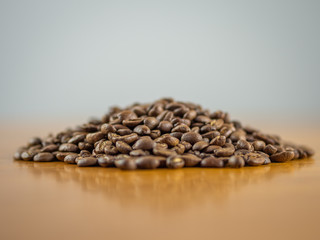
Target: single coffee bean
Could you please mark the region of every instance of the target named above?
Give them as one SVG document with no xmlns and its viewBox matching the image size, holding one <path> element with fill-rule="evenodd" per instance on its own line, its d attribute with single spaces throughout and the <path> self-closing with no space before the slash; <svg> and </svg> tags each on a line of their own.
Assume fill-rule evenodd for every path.
<svg viewBox="0 0 320 240">
<path fill-rule="evenodd" d="M 178 139 L 182 139 L 181 138 L 183 134 L 182 132 L 174 132 L 170 133 L 170 135 Z"/>
<path fill-rule="evenodd" d="M 240 156 L 233 156 L 229 158 L 227 163 L 227 167 L 234 168 L 241 168 L 245 166 L 245 163 L 244 159 Z"/>
<path fill-rule="evenodd" d="M 192 148 L 194 151 L 201 151 L 205 148 L 209 146 L 209 143 L 208 143 L 204 141 L 199 141 L 195 143 Z"/>
<path fill-rule="evenodd" d="M 124 158 L 120 159 L 118 159 L 114 161 L 115 166 L 120 169 L 125 170 L 135 170 L 137 167 L 135 160 L 128 158 L 130 159 Z"/>
<path fill-rule="evenodd" d="M 122 141 L 117 141 L 116 143 L 116 147 L 119 152 L 125 154 L 130 152 L 131 150 L 132 152 L 132 149 L 130 145 Z"/>
<path fill-rule="evenodd" d="M 263 155 L 259 153 L 251 152 L 247 154 L 244 157 L 246 164 L 250 166 L 256 166 L 263 165 L 266 161 L 269 158 L 264 155 Z"/>
<path fill-rule="evenodd" d="M 214 130 L 220 130 L 222 127 L 224 123 L 224 120 L 222 119 L 215 119 L 211 121 L 210 120 L 210 124 Z"/>
<path fill-rule="evenodd" d="M 153 148 L 155 144 L 155 143 L 149 136 L 146 136 L 142 137 L 138 140 L 136 142 L 133 146 L 132 148 L 135 150 L 138 149 L 145 150 L 149 150 Z"/>
<path fill-rule="evenodd" d="M 104 148 L 104 153 L 108 155 L 114 155 L 118 153 L 118 148 L 117 150 L 116 146 L 112 145 L 106 145 Z"/>
<path fill-rule="evenodd" d="M 53 161 L 54 159 L 54 155 L 52 153 L 46 152 L 42 152 L 37 154 L 33 157 L 34 162 L 35 161 L 40 162 L 44 162 Z"/>
<path fill-rule="evenodd" d="M 115 160 L 114 156 L 108 155 L 102 155 L 98 157 L 97 156 L 97 161 L 99 165 L 99 166 L 104 167 L 112 167 L 114 166 L 114 162 Z"/>
<path fill-rule="evenodd" d="M 135 127 L 133 131 L 136 133 L 140 135 L 149 135 L 151 132 L 150 128 L 144 125 L 139 125 Z"/>
<path fill-rule="evenodd" d="M 137 149 L 139 150 L 133 150 L 129 153 L 131 157 L 132 156 L 135 157 L 142 156 L 146 156 L 151 154 L 147 151 L 143 151 L 145 150 Z"/>
<path fill-rule="evenodd" d="M 161 121 L 158 126 L 158 128 L 160 131 L 165 133 L 170 132 L 173 127 L 172 123 L 168 121 Z"/>
<path fill-rule="evenodd" d="M 142 124 L 143 119 L 141 118 L 136 118 L 138 119 L 123 120 L 123 125 L 124 125 L 131 128 L 138 126 L 141 122 Z"/>
<path fill-rule="evenodd" d="M 185 149 L 185 151 L 189 151 L 192 147 L 192 146 L 189 142 L 183 141 L 181 141 L 180 144 L 184 145 Z"/>
<path fill-rule="evenodd" d="M 267 144 L 269 145 L 265 145 L 267 146 L 262 150 L 269 155 L 272 155 L 276 153 L 278 149 L 274 146 L 270 144 Z"/>
<path fill-rule="evenodd" d="M 31 138 L 28 143 L 28 146 L 32 146 L 41 144 L 42 141 L 41 140 L 39 137 L 33 137 L 35 138 Z"/>
<path fill-rule="evenodd" d="M 187 112 L 186 112 L 183 117 L 183 118 L 187 119 L 191 121 L 195 119 L 197 115 L 197 112 L 195 110 L 191 110 Z"/>
<path fill-rule="evenodd" d="M 214 145 L 210 145 L 208 146 L 202 150 L 204 153 L 213 153 L 216 149 L 220 149 L 222 147 L 220 146 Z"/>
<path fill-rule="evenodd" d="M 242 139 L 241 139 L 237 141 L 237 143 L 235 147 L 236 149 L 240 149 L 253 150 L 253 148 L 251 144 L 247 141 Z"/>
<path fill-rule="evenodd" d="M 221 148 L 217 149 L 214 151 L 214 155 L 217 157 L 227 157 L 232 156 L 235 150 L 234 147 L 224 147 L 226 148 Z"/>
<path fill-rule="evenodd" d="M 72 152 L 57 152 L 55 156 L 57 160 L 62 161 L 64 161 L 64 159 L 67 155 L 72 154 L 74 153 Z"/>
<path fill-rule="evenodd" d="M 159 167 L 160 163 L 157 157 L 153 156 L 141 156 L 143 157 L 138 157 L 136 160 L 136 164 L 139 169 L 154 169 L 158 167 Z"/>
<path fill-rule="evenodd" d="M 246 133 L 245 131 L 241 129 L 238 129 L 230 135 L 230 139 L 235 142 L 241 140 L 246 140 Z"/>
<path fill-rule="evenodd" d="M 167 158 L 166 162 L 166 166 L 169 168 L 174 169 L 181 168 L 183 167 L 185 163 L 183 159 L 183 158 L 180 157 L 182 156 L 171 156 Z"/>
<path fill-rule="evenodd" d="M 138 118 L 136 114 L 133 112 L 129 110 L 125 110 L 123 111 L 122 111 L 115 115 L 117 116 L 117 117 L 120 121 L 121 122 L 125 120 L 135 119 Z"/>
<path fill-rule="evenodd" d="M 84 142 L 80 142 L 79 141 L 78 146 L 80 150 L 85 150 L 92 151 L 93 149 L 93 145 L 89 143 Z"/>
<path fill-rule="evenodd" d="M 80 167 L 82 167 L 93 166 L 97 164 L 97 158 L 93 157 L 85 157 L 77 161 L 77 165 Z"/>
<path fill-rule="evenodd" d="M 117 132 L 120 136 L 128 135 L 132 133 L 132 130 L 130 129 L 118 129 Z"/>
<path fill-rule="evenodd" d="M 87 135 L 81 134 L 77 135 L 76 135 L 69 139 L 68 142 L 68 143 L 73 144 L 78 144 L 79 142 L 83 142 L 85 140 L 86 136 Z"/>
<path fill-rule="evenodd" d="M 50 144 L 46 146 L 41 149 L 41 152 L 52 152 L 57 151 L 59 147 L 57 145 L 53 144 Z"/>
<path fill-rule="evenodd" d="M 82 150 L 81 152 L 80 150 L 79 156 L 82 157 L 90 157 L 91 156 L 91 152 L 90 152 L 87 150 Z"/>
<path fill-rule="evenodd" d="M 105 124 L 101 125 L 101 130 L 100 130 L 103 134 L 107 135 L 110 131 L 112 133 L 116 132 L 116 129 L 113 125 L 109 124 Z"/>
<path fill-rule="evenodd" d="M 210 144 L 220 146 L 224 146 L 226 142 L 226 137 L 224 136 L 218 136 L 216 137 L 210 141 Z"/>
<path fill-rule="evenodd" d="M 206 138 L 210 139 L 210 140 L 215 138 L 216 137 L 220 135 L 220 132 L 216 131 L 210 131 L 208 132 L 207 132 L 203 134 L 202 135 L 203 138 Z"/>
<path fill-rule="evenodd" d="M 224 161 L 222 159 L 214 157 L 215 156 L 212 156 L 204 158 L 201 162 L 201 167 L 205 167 L 218 168 L 223 168 L 224 166 Z"/>
<path fill-rule="evenodd" d="M 184 141 L 188 142 L 193 145 L 194 144 L 197 142 L 201 141 L 202 140 L 202 136 L 198 133 L 194 132 L 186 132 L 188 133 L 184 133 L 181 138 L 182 141 Z"/>
<path fill-rule="evenodd" d="M 201 158 L 198 157 L 192 154 L 186 154 L 179 156 L 184 160 L 185 164 L 185 167 L 193 167 L 197 165 L 201 162 Z"/>
<path fill-rule="evenodd" d="M 174 150 L 177 154 L 182 155 L 185 151 L 185 147 L 183 144 L 179 144 L 172 148 L 173 152 Z"/>
<path fill-rule="evenodd" d="M 211 120 L 208 116 L 202 115 L 197 116 L 194 120 L 197 122 L 204 123 L 205 124 L 211 122 Z"/>
<path fill-rule="evenodd" d="M 150 134 L 150 137 L 153 139 L 155 139 L 161 136 L 161 131 L 159 130 L 152 130 Z"/>
<path fill-rule="evenodd" d="M 98 141 L 104 138 L 105 138 L 105 134 L 101 132 L 94 132 L 96 133 L 91 133 L 87 134 L 86 139 L 87 142 L 93 144 Z"/>
<path fill-rule="evenodd" d="M 159 122 L 155 117 L 146 117 L 144 120 L 144 125 L 148 127 L 148 128 L 152 130 L 153 129 L 158 126 Z"/>
<path fill-rule="evenodd" d="M 185 124 L 180 124 L 178 125 L 172 129 L 172 132 L 178 132 L 185 133 L 190 131 L 190 128 Z"/>
<path fill-rule="evenodd" d="M 258 140 L 257 140 L 252 143 L 252 144 L 254 148 L 255 151 L 262 151 L 265 147 L 266 146 L 265 142 Z"/>
<path fill-rule="evenodd" d="M 271 161 L 274 162 L 283 162 L 292 160 L 294 157 L 294 152 L 292 151 L 282 151 L 284 152 L 276 153 L 270 156 Z"/>
<path fill-rule="evenodd" d="M 163 156 L 168 157 L 173 155 L 177 155 L 177 151 L 176 153 L 174 150 L 157 147 L 153 148 L 153 154 L 159 156 Z"/>
<path fill-rule="evenodd" d="M 59 151 L 62 152 L 78 152 L 79 150 L 78 146 L 74 144 L 69 143 L 65 143 L 61 145 L 60 144 Z"/>
<path fill-rule="evenodd" d="M 75 160 L 78 156 L 79 158 L 79 155 L 75 153 L 71 154 L 70 154 L 64 157 L 64 162 L 71 164 L 76 164 Z"/>
</svg>

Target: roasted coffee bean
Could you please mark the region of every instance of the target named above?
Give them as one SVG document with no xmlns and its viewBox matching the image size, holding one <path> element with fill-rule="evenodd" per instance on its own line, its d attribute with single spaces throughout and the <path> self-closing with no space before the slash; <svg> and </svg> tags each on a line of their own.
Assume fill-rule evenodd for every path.
<svg viewBox="0 0 320 240">
<path fill-rule="evenodd" d="M 197 114 L 198 113 L 194 110 L 189 110 L 191 111 L 186 112 L 183 117 L 184 118 L 192 121 L 193 120 L 196 118 Z"/>
<path fill-rule="evenodd" d="M 79 156 L 82 157 L 87 157 L 91 156 L 91 152 L 87 150 L 82 150 L 81 152 L 80 150 Z"/>
<path fill-rule="evenodd" d="M 185 163 L 182 157 L 180 156 L 171 156 L 169 157 L 168 157 L 166 161 L 166 165 L 168 168 L 175 169 L 182 168 L 185 164 Z"/>
<path fill-rule="evenodd" d="M 71 164 L 76 164 L 75 160 L 76 160 L 77 157 L 79 157 L 79 155 L 75 153 L 67 155 L 64 157 L 64 162 Z"/>
<path fill-rule="evenodd" d="M 62 152 L 78 152 L 79 150 L 78 146 L 74 144 L 69 143 L 65 143 L 61 145 L 60 144 L 59 151 Z"/>
<path fill-rule="evenodd" d="M 114 162 L 115 160 L 114 156 L 108 155 L 100 155 L 102 156 L 97 157 L 97 161 L 99 166 L 104 167 L 112 167 L 114 166 Z"/>
<path fill-rule="evenodd" d="M 129 110 L 124 110 L 126 111 L 122 111 L 115 115 L 117 116 L 117 117 L 120 121 L 121 122 L 125 120 L 129 120 L 138 118 L 136 114 L 133 112 Z"/>
<path fill-rule="evenodd" d="M 255 151 L 262 151 L 265 147 L 266 146 L 265 142 L 258 140 L 257 140 L 252 143 L 252 144 L 254 148 Z"/>
<path fill-rule="evenodd" d="M 22 160 L 21 154 L 27 150 L 27 148 L 23 147 L 19 148 L 14 154 L 14 157 L 13 155 L 14 160 Z"/>
<path fill-rule="evenodd" d="M 269 155 L 272 155 L 276 153 L 278 149 L 274 146 L 270 144 L 269 144 L 262 150 Z M 281 153 L 284 149 L 283 150 L 281 149 L 282 150 Z"/>
<path fill-rule="evenodd" d="M 108 155 L 114 155 L 118 153 L 118 149 L 113 145 L 106 145 L 104 148 L 104 153 Z"/>
<path fill-rule="evenodd" d="M 53 161 L 54 159 L 54 155 L 52 153 L 46 152 L 42 152 L 37 154 L 33 157 L 33 161 L 40 162 L 44 162 Z"/>
<path fill-rule="evenodd" d="M 152 130 L 150 134 L 150 137 L 153 139 L 155 139 L 161 136 L 161 131 L 159 130 Z"/>
<path fill-rule="evenodd" d="M 149 150 L 153 148 L 155 144 L 155 143 L 149 136 L 145 136 L 143 137 L 142 137 L 138 140 L 136 142 L 132 147 L 134 150 L 138 149 L 145 150 Z"/>
<path fill-rule="evenodd" d="M 183 144 L 179 144 L 172 148 L 173 152 L 174 151 L 178 154 L 180 155 L 184 153 L 185 151 L 185 146 Z"/>
<path fill-rule="evenodd" d="M 29 140 L 28 144 L 29 148 L 31 146 L 38 145 L 42 143 L 41 139 L 39 137 L 36 137 L 32 138 Z"/>
<path fill-rule="evenodd" d="M 238 156 L 233 156 L 229 158 L 226 166 L 232 168 L 239 168 L 244 167 L 245 163 L 245 162 L 243 158 L 244 157 Z"/>
<path fill-rule="evenodd" d="M 135 127 L 133 131 L 136 133 L 140 135 L 149 135 L 151 132 L 150 128 L 144 125 L 139 125 Z"/>
<path fill-rule="evenodd" d="M 158 128 L 161 132 L 165 133 L 170 132 L 173 127 L 172 123 L 168 121 L 161 121 L 158 126 Z"/>
<path fill-rule="evenodd" d="M 235 128 L 233 127 L 222 127 L 220 130 L 220 134 L 226 137 L 228 137 L 234 132 Z"/>
<path fill-rule="evenodd" d="M 117 132 L 120 136 L 128 135 L 132 133 L 132 130 L 130 129 L 118 129 Z"/>
<path fill-rule="evenodd" d="M 85 140 L 86 136 L 87 135 L 81 134 L 77 135 L 74 136 L 68 140 L 68 143 L 74 144 L 78 144 L 79 142 L 83 142 Z"/>
<path fill-rule="evenodd" d="M 237 130 L 230 135 L 230 139 L 235 142 L 241 140 L 246 140 L 246 132 L 244 130 L 240 129 Z"/>
<path fill-rule="evenodd" d="M 49 144 L 51 145 L 48 145 L 42 148 L 41 151 L 42 152 L 52 152 L 57 151 L 59 147 L 58 146 L 54 144 Z"/>
<path fill-rule="evenodd" d="M 250 166 L 256 166 L 261 165 L 265 163 L 268 157 L 259 153 L 252 152 L 247 154 L 244 157 L 246 164 Z"/>
<path fill-rule="evenodd" d="M 179 139 L 176 138 L 168 134 L 165 134 L 160 137 L 156 139 L 155 140 L 156 143 L 164 143 L 168 145 L 169 147 L 173 147 L 179 144 Z"/>
<path fill-rule="evenodd" d="M 151 154 L 147 151 L 144 151 L 140 149 L 137 150 L 133 150 L 129 153 L 131 157 L 132 156 L 135 157 L 142 156 L 146 156 Z"/>
<path fill-rule="evenodd" d="M 192 146 L 189 142 L 183 141 L 181 141 L 180 144 L 184 145 L 185 149 L 185 151 L 189 151 L 192 147 Z"/>
<path fill-rule="evenodd" d="M 253 148 L 251 144 L 247 141 L 242 139 L 241 139 L 237 141 L 237 143 L 235 147 L 236 149 L 240 149 L 253 150 Z"/>
<path fill-rule="evenodd" d="M 203 138 L 207 138 L 211 140 L 216 137 L 220 135 L 220 132 L 216 131 L 209 131 L 211 132 L 207 132 L 203 134 L 202 135 Z"/>
<path fill-rule="evenodd" d="M 211 122 L 211 120 L 208 116 L 202 115 L 197 116 L 194 120 L 197 122 L 204 123 L 205 124 Z"/>
<path fill-rule="evenodd" d="M 98 141 L 104 138 L 105 136 L 105 134 L 101 132 L 94 132 L 96 133 L 91 133 L 87 134 L 86 139 L 87 142 L 93 144 Z"/>
<path fill-rule="evenodd" d="M 159 167 L 160 163 L 157 157 L 153 156 L 141 156 L 143 157 L 138 157 L 136 160 L 136 164 L 139 169 L 154 169 L 158 167 Z"/>
<path fill-rule="evenodd" d="M 218 136 L 216 137 L 210 141 L 210 144 L 220 146 L 224 146 L 226 142 L 226 137 L 224 136 Z"/>
<path fill-rule="evenodd" d="M 222 127 L 224 123 L 224 120 L 222 119 L 217 119 L 210 121 L 210 125 L 212 126 L 213 130 L 220 130 Z"/>
<path fill-rule="evenodd" d="M 152 130 L 153 129 L 158 126 L 159 122 L 156 118 L 152 117 L 146 117 L 144 120 L 144 126 L 145 124 L 148 128 Z"/>
<path fill-rule="evenodd" d="M 224 166 L 224 161 L 222 159 L 214 157 L 215 156 L 212 156 L 204 158 L 201 162 L 201 167 L 220 168 L 223 168 Z"/>
<path fill-rule="evenodd" d="M 182 141 L 184 141 L 188 142 L 193 145 L 194 144 L 197 142 L 201 141 L 202 140 L 202 136 L 198 133 L 194 132 L 186 132 L 188 133 L 184 133 L 181 138 Z"/>
<path fill-rule="evenodd" d="M 97 158 L 93 157 L 84 157 L 80 159 L 77 162 L 77 166 L 82 167 L 93 166 L 97 164 Z"/>
<path fill-rule="evenodd" d="M 177 155 L 177 154 L 174 150 L 156 147 L 154 148 L 153 149 L 153 154 L 159 156 L 163 156 L 167 157 L 173 155 Z"/>
<path fill-rule="evenodd" d="M 60 161 L 64 161 L 64 159 L 67 155 L 71 154 L 75 154 L 72 152 L 57 152 L 55 155 L 56 159 Z"/>
<path fill-rule="evenodd" d="M 186 154 L 179 156 L 184 160 L 186 168 L 187 167 L 193 167 L 197 165 L 201 162 L 201 158 L 198 157 L 192 154 Z"/>
<path fill-rule="evenodd" d="M 128 152 L 132 151 L 132 147 L 128 144 L 122 141 L 117 141 L 116 143 L 116 147 L 119 152 L 125 154 L 130 153 Z"/>
<path fill-rule="evenodd" d="M 282 151 L 284 152 L 276 153 L 270 156 L 271 161 L 274 162 L 283 162 L 292 160 L 294 157 L 294 152 L 292 151 Z"/>
<path fill-rule="evenodd" d="M 228 147 L 220 148 L 215 150 L 214 153 L 215 156 L 218 157 L 227 157 L 232 156 L 235 150 L 235 149 L 232 145 L 232 147 L 230 146 Z"/>
<path fill-rule="evenodd" d="M 123 125 L 124 125 L 131 128 L 134 127 L 135 127 L 141 123 L 142 123 L 143 119 L 141 118 L 136 118 L 138 119 L 123 120 Z"/>
<path fill-rule="evenodd" d="M 192 149 L 195 151 L 201 151 L 208 146 L 209 146 L 209 143 L 204 141 L 198 141 L 200 142 L 196 142 L 193 146 Z"/>
<path fill-rule="evenodd" d="M 180 124 L 178 125 L 172 129 L 172 132 L 178 132 L 185 133 L 190 131 L 190 128 L 185 124 Z"/>
<path fill-rule="evenodd" d="M 104 148 L 108 145 L 112 145 L 112 142 L 110 141 L 106 141 L 103 139 L 95 143 L 94 148 L 95 146 L 95 153 L 100 154 L 104 153 Z"/>
<path fill-rule="evenodd" d="M 106 124 L 101 125 L 101 130 L 100 130 L 103 134 L 107 135 L 110 131 L 112 133 L 116 132 L 116 129 L 113 125 L 109 124 L 106 123 Z"/>
<path fill-rule="evenodd" d="M 120 169 L 125 170 L 133 170 L 137 168 L 137 166 L 135 160 L 128 158 L 130 159 L 123 158 L 122 159 L 118 159 L 114 161 L 115 166 Z"/>
<path fill-rule="evenodd" d="M 203 150 L 204 153 L 213 153 L 216 149 L 220 149 L 222 147 L 220 146 L 214 145 L 210 145 L 205 148 Z"/>
<path fill-rule="evenodd" d="M 93 149 L 93 145 L 89 143 L 84 142 L 80 142 L 79 141 L 78 146 L 80 150 L 85 150 L 92 151 Z"/>
<path fill-rule="evenodd" d="M 170 133 L 170 135 L 178 139 L 182 139 L 181 138 L 183 134 L 182 132 L 174 132 Z"/>
</svg>

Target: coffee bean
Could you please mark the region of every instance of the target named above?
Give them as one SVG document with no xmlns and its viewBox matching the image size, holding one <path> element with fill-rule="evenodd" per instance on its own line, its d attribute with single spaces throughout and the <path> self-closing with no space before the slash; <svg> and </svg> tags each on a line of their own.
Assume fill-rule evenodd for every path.
<svg viewBox="0 0 320 240">
<path fill-rule="evenodd" d="M 193 120 L 196 118 L 197 114 L 195 110 L 191 110 L 187 112 L 186 112 L 183 117 L 184 118 L 192 121 Z"/>
<path fill-rule="evenodd" d="M 148 151 L 144 151 L 140 149 L 136 150 L 132 150 L 130 153 L 129 152 L 130 156 L 136 157 L 141 156 L 151 155 L 150 154 Z"/>
<path fill-rule="evenodd" d="M 168 157 L 166 161 L 166 165 L 168 168 L 175 169 L 182 168 L 185 164 L 184 159 L 179 156 L 172 156 Z"/>
<path fill-rule="evenodd" d="M 85 140 L 86 136 L 85 134 L 78 134 L 80 135 L 76 135 L 69 139 L 68 142 L 68 143 L 73 144 L 78 144 L 79 142 L 83 142 Z"/>
<path fill-rule="evenodd" d="M 265 163 L 267 161 L 268 157 L 264 155 L 257 153 L 251 152 L 247 154 L 244 157 L 246 164 L 250 166 L 256 166 L 261 165 Z"/>
<path fill-rule="evenodd" d="M 209 143 L 208 143 L 204 141 L 198 141 L 200 142 L 196 142 L 193 146 L 192 149 L 195 151 L 200 151 L 207 147 L 208 145 L 209 147 Z"/>
<path fill-rule="evenodd" d="M 71 154 L 75 154 L 72 152 L 57 152 L 55 155 L 56 159 L 60 161 L 64 161 L 64 159 L 67 155 Z"/>
<path fill-rule="evenodd" d="M 117 132 L 120 136 L 128 135 L 132 133 L 132 130 L 130 129 L 118 129 Z"/>
<path fill-rule="evenodd" d="M 93 166 L 97 164 L 97 158 L 93 157 L 83 157 L 83 158 L 77 161 L 77 166 L 82 167 Z"/>
<path fill-rule="evenodd" d="M 240 140 L 244 140 L 245 142 L 246 138 L 246 132 L 244 130 L 240 129 L 237 130 L 230 135 L 230 139 L 235 142 Z"/>
<path fill-rule="evenodd" d="M 233 156 L 229 158 L 226 166 L 232 168 L 241 168 L 245 166 L 245 162 L 243 158 L 240 156 Z"/>
<path fill-rule="evenodd" d="M 118 148 L 117 150 L 116 146 L 112 145 L 106 145 L 104 148 L 104 153 L 108 155 L 114 155 L 118 153 Z"/>
<path fill-rule="evenodd" d="M 201 167 L 220 168 L 223 168 L 224 166 L 224 161 L 222 159 L 214 157 L 215 156 L 212 156 L 204 158 L 201 162 Z"/>
<path fill-rule="evenodd" d="M 138 149 L 145 150 L 149 150 L 153 148 L 155 144 L 155 143 L 149 136 L 146 136 L 142 137 L 138 140 L 136 142 L 133 146 L 132 148 L 135 150 Z"/>
<path fill-rule="evenodd" d="M 202 136 L 198 133 L 194 132 L 186 132 L 188 133 L 184 133 L 181 138 L 182 141 L 184 141 L 188 142 L 193 145 L 194 144 L 197 142 L 202 140 Z"/>
<path fill-rule="evenodd" d="M 109 124 L 103 124 L 102 126 L 101 124 L 101 129 L 100 131 L 104 134 L 106 135 L 111 132 L 112 133 L 116 132 L 116 129 L 113 125 Z"/>
<path fill-rule="evenodd" d="M 121 158 L 123 159 L 118 159 L 114 162 L 116 167 L 123 170 L 133 170 L 137 168 L 137 166 L 135 160 L 131 159 Z"/>
<path fill-rule="evenodd" d="M 75 153 L 67 155 L 64 157 L 64 162 L 71 164 L 76 164 L 75 159 L 76 161 L 76 159 L 79 155 Z"/>
<path fill-rule="evenodd" d="M 87 142 L 93 144 L 98 141 L 104 138 L 105 136 L 105 134 L 101 132 L 94 132 L 96 133 L 91 133 L 87 134 L 86 139 Z"/>
<path fill-rule="evenodd" d="M 178 139 L 182 139 L 181 138 L 183 134 L 182 132 L 174 132 L 170 133 L 170 135 Z"/>
<path fill-rule="evenodd" d="M 262 151 L 265 147 L 266 146 L 265 142 L 257 140 L 252 143 L 252 144 L 254 148 L 255 151 Z"/>
<path fill-rule="evenodd" d="M 161 121 L 158 126 L 158 128 L 161 132 L 165 133 L 170 132 L 173 127 L 172 123 L 168 121 Z"/>
<path fill-rule="evenodd" d="M 179 144 L 179 139 L 176 138 L 168 134 L 165 134 L 160 137 L 156 139 L 155 140 L 156 143 L 164 143 L 168 145 L 169 147 L 173 147 Z"/>
<path fill-rule="evenodd" d="M 58 146 L 54 144 L 49 144 L 51 145 L 48 145 L 42 148 L 41 151 L 42 152 L 52 152 L 57 151 L 59 147 Z"/>
<path fill-rule="evenodd" d="M 166 149 L 164 148 L 157 147 L 153 148 L 153 154 L 159 156 L 163 156 L 168 157 L 172 155 L 177 155 L 177 153 L 173 150 Z"/>
<path fill-rule="evenodd" d="M 251 144 L 247 141 L 242 139 L 241 139 L 237 141 L 237 143 L 235 147 L 236 149 L 240 149 L 253 150 L 253 148 Z"/>
<path fill-rule="evenodd" d="M 197 122 L 204 123 L 205 124 L 211 122 L 211 120 L 208 116 L 201 115 L 197 116 L 194 120 Z"/>
<path fill-rule="evenodd" d="M 272 155 L 276 153 L 278 149 L 274 146 L 270 144 L 269 144 L 262 150 L 269 155 Z M 283 149 L 281 149 L 281 152 L 285 150 Z"/>
<path fill-rule="evenodd" d="M 97 156 L 97 161 L 99 165 L 99 166 L 104 167 L 110 167 L 114 166 L 114 162 L 115 160 L 114 156 L 108 155 L 102 155 L 98 157 Z"/>
<path fill-rule="evenodd" d="M 65 143 L 61 145 L 60 144 L 59 151 L 64 152 L 78 152 L 79 150 L 78 146 L 74 144 L 69 143 Z"/>
<path fill-rule="evenodd" d="M 185 149 L 185 151 L 189 151 L 192 147 L 192 146 L 189 142 L 183 141 L 181 141 L 180 144 L 184 145 Z"/>
<path fill-rule="evenodd" d="M 145 124 L 148 128 L 152 130 L 153 129 L 158 126 L 159 122 L 156 118 L 152 117 L 146 117 L 144 120 L 144 126 Z"/>
<path fill-rule="evenodd" d="M 161 131 L 159 130 L 152 130 L 150 134 L 150 137 L 153 139 L 155 139 L 161 136 Z"/>
<path fill-rule="evenodd" d="M 116 142 L 116 146 L 117 150 L 121 153 L 125 153 L 123 154 L 129 153 L 132 149 L 130 145 L 122 141 L 118 141 Z"/>
<path fill-rule="evenodd" d="M 204 153 L 213 153 L 216 149 L 220 149 L 222 147 L 220 146 L 214 145 L 210 145 L 205 148 L 203 150 Z"/>
<path fill-rule="evenodd" d="M 178 125 L 172 129 L 172 132 L 178 132 L 185 133 L 190 131 L 190 129 L 187 125 L 183 124 L 180 124 Z"/>
<path fill-rule="evenodd" d="M 292 151 L 282 151 L 284 152 L 276 153 L 270 156 L 271 161 L 274 162 L 283 162 L 292 160 L 294 157 L 294 152 Z"/>
<path fill-rule="evenodd" d="M 141 156 L 143 157 L 138 157 L 136 160 L 136 164 L 138 168 L 143 169 L 154 169 L 158 167 L 159 167 L 160 163 L 157 157 L 153 156 Z"/>
<path fill-rule="evenodd" d="M 172 148 L 173 152 L 174 151 L 178 154 L 180 155 L 184 153 L 185 151 L 185 146 L 183 144 L 179 144 Z"/>
<path fill-rule="evenodd" d="M 79 141 L 78 146 L 80 150 L 85 150 L 92 151 L 93 149 L 93 145 L 89 143 L 84 142 L 80 142 Z"/>
<path fill-rule="evenodd" d="M 46 162 L 55 160 L 54 159 L 54 155 L 52 153 L 46 152 L 42 152 L 37 154 L 33 157 L 33 161 L 42 162 Z"/>
<path fill-rule="evenodd" d="M 220 130 L 222 127 L 224 123 L 224 120 L 222 119 L 216 119 L 211 121 L 210 120 L 210 124 L 214 130 Z"/>
<path fill-rule="evenodd" d="M 136 133 L 140 135 L 149 135 L 151 132 L 150 128 L 144 125 L 139 125 L 135 127 L 133 131 Z"/>
<path fill-rule="evenodd" d="M 90 152 L 86 150 L 82 150 L 81 152 L 80 150 L 79 156 L 84 157 L 90 157 L 91 155 L 91 153 Z"/>
<path fill-rule="evenodd" d="M 207 132 L 203 134 L 202 135 L 203 138 L 206 138 L 210 139 L 210 140 L 215 138 L 216 137 L 220 135 L 220 132 L 216 131 L 210 131 L 208 132 Z"/>
<path fill-rule="evenodd" d="M 32 146 L 36 145 L 41 144 L 42 141 L 41 140 L 39 137 L 33 137 L 35 138 L 31 138 L 28 143 L 29 148 L 31 146 Z"/>
<path fill-rule="evenodd" d="M 135 127 L 141 123 L 142 123 L 143 119 L 141 118 L 136 118 L 138 119 L 123 120 L 123 125 L 124 125 L 131 128 L 134 127 Z"/>
<path fill-rule="evenodd" d="M 224 136 L 218 136 L 216 137 L 210 141 L 210 144 L 220 146 L 224 146 L 226 142 L 226 137 Z"/>
<path fill-rule="evenodd" d="M 202 159 L 192 154 L 186 154 L 179 156 L 184 160 L 186 168 L 187 167 L 193 167 L 199 164 L 201 160 Z"/>
<path fill-rule="evenodd" d="M 215 156 L 218 157 L 227 157 L 232 156 L 235 150 L 233 146 L 232 147 L 230 146 L 228 147 L 220 148 L 215 150 L 214 153 Z"/>
</svg>

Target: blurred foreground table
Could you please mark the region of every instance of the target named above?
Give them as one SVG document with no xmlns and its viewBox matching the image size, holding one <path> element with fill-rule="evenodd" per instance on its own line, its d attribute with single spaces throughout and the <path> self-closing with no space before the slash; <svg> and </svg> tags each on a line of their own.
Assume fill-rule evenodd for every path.
<svg viewBox="0 0 320 240">
<path fill-rule="evenodd" d="M 307 128 L 293 131 L 285 128 L 271 128 L 285 138 L 298 143 L 302 142 L 314 148 L 317 154 L 311 159 L 300 160 L 257 167 L 248 167 L 241 169 L 212 169 L 194 168 L 174 170 L 161 169 L 157 170 L 149 170 L 125 171 L 95 167 L 81 168 L 59 162 L 41 163 L 13 161 L 11 156 L 15 148 L 24 142 L 36 132 L 43 132 L 49 126 L 17 129 L 17 126 L 8 126 L 0 129 L 2 137 L 1 144 L 0 177 L 0 239 L 118 239 L 275 239 L 320 239 L 319 221 L 320 217 L 320 189 L 319 128 Z"/>
</svg>

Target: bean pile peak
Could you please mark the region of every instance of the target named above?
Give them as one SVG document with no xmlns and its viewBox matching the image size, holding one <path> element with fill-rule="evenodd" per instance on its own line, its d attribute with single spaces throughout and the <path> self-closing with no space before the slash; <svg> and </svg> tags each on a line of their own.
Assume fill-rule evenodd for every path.
<svg viewBox="0 0 320 240">
<path fill-rule="evenodd" d="M 312 150 L 304 146 L 290 144 L 283 141 L 276 135 L 266 134 L 253 128 L 244 126 L 238 121 L 230 120 L 229 114 L 222 111 L 211 112 L 194 103 L 176 101 L 171 98 L 164 98 L 149 104 L 142 104 L 136 103 L 126 108 L 112 107 L 100 120 L 95 119 L 74 128 L 63 131 L 56 134 L 50 134 L 44 138 L 34 137 L 25 146 L 18 149 L 14 155 L 15 160 L 33 161 L 37 162 L 62 161 L 69 164 L 75 164 L 80 167 L 96 166 L 105 167 L 114 167 L 124 170 L 167 168 L 174 169 L 186 167 L 229 168 L 239 168 L 247 166 L 256 166 L 268 164 L 272 162 L 286 162 L 291 160 L 307 158 L 315 154 Z"/>
</svg>

